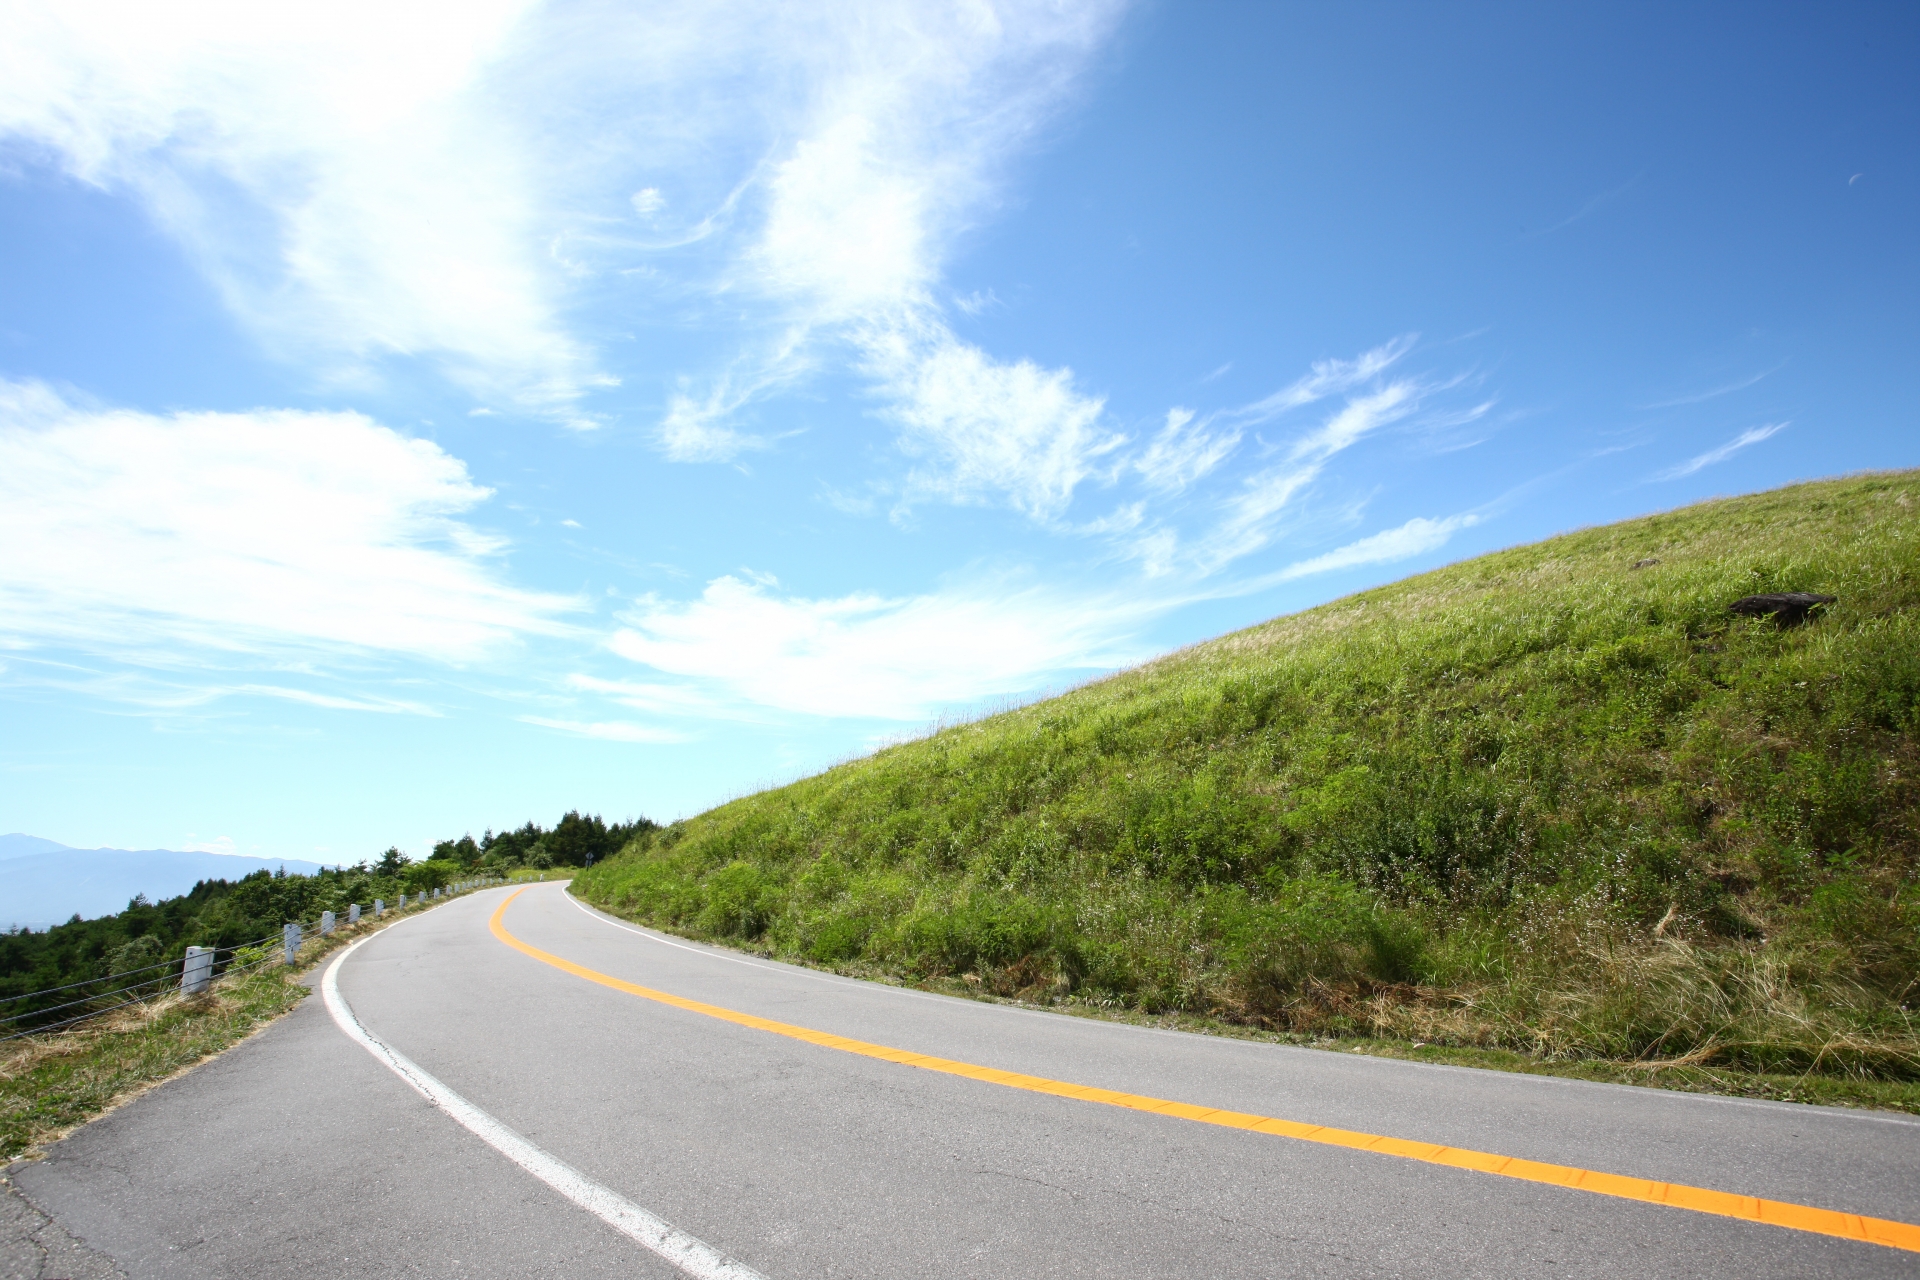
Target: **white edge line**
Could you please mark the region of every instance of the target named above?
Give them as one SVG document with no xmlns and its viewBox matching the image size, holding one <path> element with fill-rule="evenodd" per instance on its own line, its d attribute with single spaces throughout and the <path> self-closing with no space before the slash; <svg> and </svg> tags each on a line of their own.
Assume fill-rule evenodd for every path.
<svg viewBox="0 0 1920 1280">
<path fill-rule="evenodd" d="M 767 1280 L 764 1276 L 643 1209 L 530 1142 L 472 1104 L 402 1054 L 367 1032 L 341 994 L 336 975 L 348 957 L 375 934 L 352 943 L 328 966 L 321 986 L 327 1010 L 342 1031 L 439 1109 L 515 1164 L 581 1207 L 696 1280 Z"/>
<path fill-rule="evenodd" d="M 763 962 L 725 954 L 716 949 L 691 945 L 616 920 L 574 897 L 563 882 L 559 885 L 566 899 L 590 918 L 653 942 L 701 956 L 791 976 L 808 978 L 834 985 L 940 1002 L 959 1007 L 1070 1021 L 1152 1035 L 1179 1038 L 1201 1036 L 1213 1044 L 1311 1053 L 1326 1052 L 1308 1047 L 1138 1025 L 1096 1018 L 1084 1018 L 1051 1010 L 1012 1007 L 817 972 L 803 967 Z M 1920 1125 L 1913 1117 L 1850 1108 L 1661 1089 L 1656 1087 L 1523 1072 L 1503 1072 L 1499 1074 L 1531 1082 L 1608 1091 L 1627 1090 L 1654 1092 L 1662 1101 L 1714 1103 L 1802 1116 L 1810 1113 L 1834 1120 L 1858 1120 L 1909 1127 Z M 1484 1075 L 1489 1069 L 1367 1055 L 1343 1055 L 1343 1060 L 1383 1067 Z"/>
</svg>

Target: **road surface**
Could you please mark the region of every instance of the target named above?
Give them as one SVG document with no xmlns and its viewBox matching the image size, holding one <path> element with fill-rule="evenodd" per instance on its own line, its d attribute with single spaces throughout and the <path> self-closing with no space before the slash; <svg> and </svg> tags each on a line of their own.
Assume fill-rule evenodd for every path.
<svg viewBox="0 0 1920 1280">
<path fill-rule="evenodd" d="M 1891 1115 L 1717 1098 L 1418 1064 L 1146 1029 L 911 992 L 792 968 L 647 932 L 584 908 L 552 884 L 471 894 L 373 935 L 334 966 L 336 1013 L 317 995 L 249 1042 L 89 1126 L 9 1174 L 46 1237 L 66 1242 L 45 1276 L 220 1277 L 677 1277 L 722 1265 L 775 1280 L 809 1277 L 1915 1276 L 1917 1252 L 1110 1104 L 1115 1095 L 1140 1095 L 1218 1109 L 1920 1224 L 1920 1121 Z M 678 1265 L 637 1242 L 621 1204 L 710 1250 Z M 1016 1076 L 906 1066 L 846 1045 L 879 1045 Z M 401 1078 L 399 1062 L 466 1107 L 465 1123 Z M 734 1013 L 751 1024 L 633 994 L 619 982 Z M 1024 1076 L 1090 1087 L 1081 1098 L 1021 1088 Z M 753 1018 L 849 1039 L 823 1044 L 751 1025 Z M 550 1177 L 576 1177 L 570 1200 Z"/>
</svg>

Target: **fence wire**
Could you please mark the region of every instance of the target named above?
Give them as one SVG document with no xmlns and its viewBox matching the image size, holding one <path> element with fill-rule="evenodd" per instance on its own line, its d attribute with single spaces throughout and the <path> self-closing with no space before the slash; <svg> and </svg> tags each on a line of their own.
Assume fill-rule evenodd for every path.
<svg viewBox="0 0 1920 1280">
<path fill-rule="evenodd" d="M 167 970 L 156 976 L 109 991 L 95 992 L 51 1006 L 0 1016 L 0 1028 L 148 987 L 157 989 L 102 1008 L 90 1008 L 54 1022 L 41 1022 L 0 1035 L 0 1043 L 59 1031 L 89 1020 L 178 991 L 185 964 L 184 957 L 96 978 L 0 998 L 0 1006 L 79 989 L 156 970 Z M 280 946 L 287 925 L 280 931 L 246 943 L 213 948 L 215 959 L 208 981 L 253 971 L 271 964 L 286 963 Z M 501 881 L 478 878 L 448 887 L 443 897 L 453 897 Z M 288 922 L 300 930 L 301 946 L 320 933 L 323 916 L 312 920 Z M 258 947 L 269 948 L 258 960 L 237 966 L 233 959 L 239 952 Z M 429 893 L 415 894 L 404 909 L 397 904 L 386 907 L 387 911 L 411 910 L 434 900 Z M 335 929 L 350 927 L 345 912 L 336 912 Z M 378 918 L 369 906 L 364 906 L 359 923 Z M 220 959 L 222 953 L 228 957 L 223 967 Z"/>
</svg>

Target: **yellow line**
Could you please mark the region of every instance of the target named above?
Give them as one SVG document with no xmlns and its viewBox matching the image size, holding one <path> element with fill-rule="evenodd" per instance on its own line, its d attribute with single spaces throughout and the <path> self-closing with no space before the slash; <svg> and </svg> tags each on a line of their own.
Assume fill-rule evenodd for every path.
<svg viewBox="0 0 1920 1280">
<path fill-rule="evenodd" d="M 1201 1106 L 1063 1082 L 910 1052 L 750 1015 L 623 981 L 531 946 L 508 932 L 503 923 L 506 910 L 524 889 L 509 896 L 490 918 L 491 930 L 502 942 L 544 963 L 600 985 L 691 1012 L 835 1050 L 1023 1090 L 1386 1155 L 1837 1237 L 1920 1253 L 1920 1226 L 1684 1185 L 1642 1179 Z"/>
</svg>

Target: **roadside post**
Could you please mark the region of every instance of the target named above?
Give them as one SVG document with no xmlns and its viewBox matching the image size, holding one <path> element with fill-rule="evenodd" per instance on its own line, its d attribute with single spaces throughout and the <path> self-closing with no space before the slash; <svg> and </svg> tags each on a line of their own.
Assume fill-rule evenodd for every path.
<svg viewBox="0 0 1920 1280">
<path fill-rule="evenodd" d="M 361 914 L 361 909 L 358 903 L 353 903 L 349 905 L 348 920 L 348 925 L 355 925 L 359 922 Z"/>
<path fill-rule="evenodd" d="M 336 923 L 336 914 L 330 910 L 322 911 L 320 930 L 322 936 L 330 935 L 334 930 Z"/>
<path fill-rule="evenodd" d="M 186 950 L 182 973 L 181 990 L 184 995 L 198 994 L 207 990 L 212 980 L 215 957 L 215 948 L 209 947 L 189 946 Z"/>
<path fill-rule="evenodd" d="M 300 924 L 290 922 L 283 927 L 283 940 L 285 952 L 285 964 L 290 967 L 295 963 L 296 957 L 302 941 L 302 933 Z"/>
<path fill-rule="evenodd" d="M 384 900 L 380 899 L 376 899 L 373 905 L 374 913 L 376 918 L 380 918 L 384 915 L 385 905 Z"/>
</svg>

